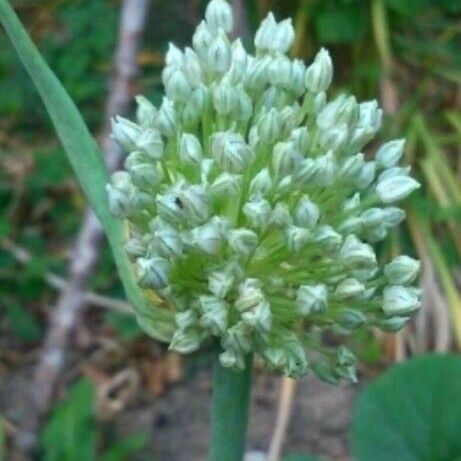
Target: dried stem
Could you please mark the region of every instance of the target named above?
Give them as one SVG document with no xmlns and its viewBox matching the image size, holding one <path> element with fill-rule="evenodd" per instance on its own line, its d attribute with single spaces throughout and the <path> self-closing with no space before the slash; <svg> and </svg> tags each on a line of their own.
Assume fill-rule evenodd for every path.
<svg viewBox="0 0 461 461">
<path fill-rule="evenodd" d="M 85 303 L 85 287 L 94 270 L 98 260 L 103 234 L 101 226 L 93 212 L 89 208 L 85 211 L 84 220 L 75 244 L 69 267 L 69 280 L 60 295 L 50 319 L 50 325 L 30 389 L 31 394 L 27 399 L 27 416 L 22 423 L 15 440 L 15 452 L 12 459 L 19 460 L 31 459 L 31 454 L 36 445 L 37 433 L 42 417 L 49 411 L 57 384 L 65 363 L 65 357 L 72 340 L 72 335 L 78 326 Z M 110 137 L 110 117 L 116 114 L 123 114 L 128 112 L 133 94 L 133 84 L 138 72 L 137 53 L 147 14 L 148 0 L 124 0 L 121 15 L 118 47 L 115 57 L 114 74 L 106 107 L 103 133 L 101 137 L 101 143 L 108 168 L 113 171 L 121 162 L 121 153 Z"/>
</svg>

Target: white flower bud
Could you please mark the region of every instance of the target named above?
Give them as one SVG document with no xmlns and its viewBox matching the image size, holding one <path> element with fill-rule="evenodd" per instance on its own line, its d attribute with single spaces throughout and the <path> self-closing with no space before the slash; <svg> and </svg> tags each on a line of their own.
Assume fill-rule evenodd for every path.
<svg viewBox="0 0 461 461">
<path fill-rule="evenodd" d="M 305 83 L 308 90 L 313 93 L 318 93 L 327 90 L 331 83 L 333 74 L 333 66 L 331 58 L 328 51 L 323 48 L 316 55 L 312 64 L 307 69 Z"/>
<path fill-rule="evenodd" d="M 192 90 L 192 88 L 185 73 L 179 68 L 172 68 L 172 72 L 168 72 L 168 67 L 164 70 L 166 71 L 163 75 L 163 82 L 166 94 L 169 99 L 176 102 L 186 102 L 190 95 Z"/>
<path fill-rule="evenodd" d="M 124 150 L 128 152 L 136 149 L 136 141 L 142 132 L 141 127 L 132 122 L 131 121 L 119 116 L 111 118 L 111 126 L 112 136 L 120 146 Z"/>
<path fill-rule="evenodd" d="M 155 164 L 142 163 L 133 165 L 129 170 L 130 171 L 133 184 L 143 190 L 150 191 L 155 190 L 159 185 L 163 179 L 164 176 L 161 170 L 159 170 Z"/>
<path fill-rule="evenodd" d="M 389 286 L 384 289 L 383 294 L 383 303 L 382 308 L 385 314 L 394 316 L 395 315 L 399 316 L 411 314 L 420 308 L 420 302 L 417 296 L 410 290 L 402 286 Z"/>
<path fill-rule="evenodd" d="M 346 125 L 346 129 L 357 121 L 359 114 L 359 109 L 355 97 L 351 96 L 340 95 L 334 100 L 326 105 L 317 116 L 316 122 L 318 127 L 322 130 L 327 130 L 337 125 L 344 124 Z"/>
<path fill-rule="evenodd" d="M 210 46 L 214 38 L 214 37 L 205 21 L 202 21 L 196 29 L 194 33 L 192 38 L 193 46 L 195 50 L 203 60 L 206 56 Z"/>
<path fill-rule="evenodd" d="M 286 106 L 280 113 L 280 117 L 282 125 L 282 132 L 284 136 L 289 136 L 293 131 L 299 124 L 301 120 L 302 115 L 300 116 L 301 112 L 301 108 L 297 102 L 290 106 Z M 295 142 L 291 140 L 288 141 L 295 146 Z"/>
<path fill-rule="evenodd" d="M 182 330 L 177 330 L 174 334 L 171 340 L 169 348 L 183 354 L 188 354 L 197 351 L 200 347 L 201 344 L 204 339 L 203 333 L 195 329 L 186 332 Z"/>
<path fill-rule="evenodd" d="M 224 172 L 217 177 L 210 187 L 210 192 L 213 196 L 220 197 L 233 197 L 237 196 L 240 192 L 241 188 L 241 183 L 242 179 L 240 175 L 237 175 L 226 172 Z"/>
<path fill-rule="evenodd" d="M 248 68 L 246 79 L 246 86 L 250 91 L 255 92 L 261 91 L 264 89 L 264 85 L 268 82 L 268 69 L 272 59 L 268 56 L 266 56 L 262 58 L 257 58 L 250 61 Z"/>
<path fill-rule="evenodd" d="M 229 349 L 238 353 L 242 354 L 246 354 L 250 352 L 252 345 L 251 332 L 247 325 L 240 321 L 232 327 L 227 329 L 226 333 L 222 339 L 221 344 L 224 349 Z"/>
<path fill-rule="evenodd" d="M 249 194 L 250 199 L 258 198 L 267 196 L 271 191 L 273 187 L 273 182 L 270 174 L 268 168 L 264 168 L 252 179 L 250 183 Z"/>
<path fill-rule="evenodd" d="M 229 70 L 231 63 L 231 49 L 229 41 L 222 29 L 212 41 L 207 50 L 205 64 L 206 69 L 214 73 L 223 74 Z"/>
<path fill-rule="evenodd" d="M 187 133 L 183 133 L 180 140 L 179 153 L 180 158 L 183 163 L 189 165 L 200 165 L 202 160 L 203 154 L 203 150 L 199 140 L 192 134 Z"/>
<path fill-rule="evenodd" d="M 293 222 L 288 204 L 281 202 L 276 203 L 272 212 L 270 220 L 270 224 L 274 226 L 283 228 L 288 226 L 292 224 Z"/>
<path fill-rule="evenodd" d="M 180 234 L 172 227 L 168 225 L 164 224 L 158 228 L 153 234 L 154 239 L 153 239 L 152 243 L 156 251 L 162 256 L 168 258 L 177 258 L 182 255 L 183 249 L 183 245 Z"/>
<path fill-rule="evenodd" d="M 160 131 L 161 134 L 167 137 L 172 137 L 176 132 L 176 113 L 173 102 L 167 98 L 164 98 L 161 106 L 158 113 L 155 123 L 156 128 Z"/>
<path fill-rule="evenodd" d="M 395 285 L 407 285 L 411 283 L 415 280 L 418 275 L 420 271 L 421 265 L 420 261 L 414 259 L 404 255 L 402 255 L 397 257 L 390 263 L 385 266 L 384 272 L 387 279 L 390 284 Z"/>
<path fill-rule="evenodd" d="M 380 181 L 376 187 L 376 191 L 381 201 L 387 204 L 396 202 L 404 199 L 414 191 L 420 188 L 420 183 L 413 178 L 405 176 L 396 176 Z"/>
<path fill-rule="evenodd" d="M 324 225 L 318 227 L 313 237 L 313 240 L 319 247 L 328 252 L 332 252 L 337 251 L 340 247 L 342 243 L 342 236 L 331 227 L 332 226 Z"/>
<path fill-rule="evenodd" d="M 270 203 L 266 199 L 260 198 L 247 202 L 243 207 L 243 212 L 247 218 L 252 227 L 259 229 L 265 229 L 269 223 L 269 220 L 271 216 L 272 210 Z"/>
<path fill-rule="evenodd" d="M 281 134 L 281 123 L 282 123 L 280 114 L 276 108 L 272 108 L 269 112 L 265 114 L 258 120 L 257 127 L 259 138 L 262 143 L 267 144 L 273 144 L 280 138 Z"/>
<path fill-rule="evenodd" d="M 157 289 L 165 288 L 169 282 L 169 276 L 171 269 L 171 265 L 169 261 L 160 257 L 155 256 L 150 258 L 140 258 L 137 260 L 138 278 L 138 283 L 142 288 Z"/>
<path fill-rule="evenodd" d="M 298 151 L 305 155 L 308 153 L 310 147 L 311 141 L 311 137 L 307 128 L 308 127 L 301 127 L 293 130 L 290 135 L 290 140 L 295 146 Z"/>
<path fill-rule="evenodd" d="M 351 150 L 360 150 L 372 139 L 379 130 L 381 126 L 382 116 L 382 110 L 379 108 L 376 99 L 359 104 L 359 120 L 352 136 L 350 144 Z"/>
<path fill-rule="evenodd" d="M 199 296 L 199 307 L 202 313 L 200 320 L 201 325 L 210 330 L 213 335 L 218 336 L 225 334 L 228 324 L 228 307 L 226 302 L 214 296 Z"/>
<path fill-rule="evenodd" d="M 135 237 L 128 240 L 126 244 L 124 245 L 124 249 L 131 261 L 133 261 L 145 255 L 147 251 L 147 247 L 144 241 L 139 238 Z"/>
<path fill-rule="evenodd" d="M 265 335 L 270 332 L 272 325 L 273 316 L 270 308 L 270 304 L 266 301 L 263 301 L 251 309 L 243 313 L 241 317 L 242 318 L 242 322 L 258 331 L 261 335 Z"/>
<path fill-rule="evenodd" d="M 410 317 L 400 316 L 391 316 L 393 317 L 378 320 L 376 324 L 382 331 L 386 332 L 393 333 L 397 332 L 403 328 L 408 321 Z"/>
<path fill-rule="evenodd" d="M 244 139 L 241 134 L 229 132 L 220 132 L 213 135 L 211 141 L 211 149 L 213 157 L 220 168 L 231 173 L 242 173 L 252 160 L 253 156 L 253 153 L 250 147 L 246 144 Z"/>
<path fill-rule="evenodd" d="M 201 250 L 206 253 L 210 255 L 216 255 L 220 252 L 223 241 L 220 225 L 217 221 L 212 219 L 207 223 L 199 227 L 194 228 L 191 233 L 192 239 L 193 244 Z"/>
<path fill-rule="evenodd" d="M 278 26 L 273 13 L 269 13 L 265 19 L 261 23 L 255 35 L 254 42 L 255 46 L 258 50 L 265 51 L 272 49 L 272 42 L 274 38 L 277 33 Z"/>
<path fill-rule="evenodd" d="M 377 167 L 380 169 L 387 169 L 393 167 L 398 163 L 402 156 L 405 143 L 405 139 L 397 139 L 386 143 L 381 146 L 378 150 L 375 157 L 376 159 Z"/>
<path fill-rule="evenodd" d="M 161 194 L 157 195 L 155 200 L 157 208 L 157 212 L 160 217 L 165 221 L 172 224 L 177 224 L 182 222 L 184 218 L 184 207 L 180 199 L 177 194 L 170 192 L 165 194 Z"/>
<path fill-rule="evenodd" d="M 372 228 L 380 225 L 383 221 L 384 217 L 384 213 L 382 209 L 378 208 L 371 208 L 362 213 L 361 217 L 364 227 L 368 228 Z"/>
<path fill-rule="evenodd" d="M 342 210 L 345 211 L 356 211 L 356 207 L 357 209 L 360 205 L 361 201 L 360 193 L 356 192 L 352 197 L 348 199 L 343 202 Z"/>
<path fill-rule="evenodd" d="M 315 285 L 301 285 L 298 290 L 297 293 L 296 303 L 299 313 L 304 316 L 321 313 L 325 311 L 327 306 L 327 289 L 325 285 L 321 284 Z"/>
<path fill-rule="evenodd" d="M 339 171 L 338 176 L 346 180 L 351 180 L 356 178 L 362 170 L 365 164 L 364 155 L 363 153 L 359 153 L 355 155 L 346 159 L 342 165 Z"/>
<path fill-rule="evenodd" d="M 295 162 L 298 154 L 295 149 L 293 143 L 289 142 L 280 142 L 275 145 L 273 150 L 272 163 L 272 168 L 274 175 L 275 181 L 279 182 L 283 178 L 287 176 L 293 172 L 295 166 Z"/>
<path fill-rule="evenodd" d="M 349 266 L 357 269 L 375 267 L 377 263 L 376 256 L 371 246 L 362 242 L 354 235 L 349 235 L 344 242 L 339 253 L 339 256 L 342 261 Z"/>
<path fill-rule="evenodd" d="M 241 41 L 241 39 L 237 39 L 232 45 L 232 62 L 230 70 L 228 75 L 232 82 L 237 83 L 244 81 L 244 78 L 248 70 L 249 64 L 249 57 Z"/>
<path fill-rule="evenodd" d="M 328 187 L 332 185 L 334 181 L 337 174 L 337 169 L 336 160 L 334 155 L 332 151 L 329 151 L 328 153 L 319 157 L 315 159 L 316 167 L 316 173 L 313 179 L 314 179 L 315 183 L 322 187 Z"/>
<path fill-rule="evenodd" d="M 242 122 L 247 122 L 251 117 L 253 113 L 253 103 L 251 98 L 246 92 L 241 84 L 237 88 L 235 105 L 233 114 L 232 115 L 237 121 Z"/>
<path fill-rule="evenodd" d="M 358 328 L 366 322 L 367 318 L 365 314 L 359 310 L 347 308 L 344 308 L 339 311 L 339 315 L 337 319 L 336 319 L 340 326 L 345 329 L 350 331 Z"/>
<path fill-rule="evenodd" d="M 223 367 L 238 370 L 243 370 L 245 367 L 245 363 L 244 356 L 240 353 L 238 353 L 232 350 L 227 350 L 219 355 L 219 361 Z"/>
<path fill-rule="evenodd" d="M 165 56 L 165 63 L 167 67 L 174 67 L 179 68 L 183 66 L 184 60 L 184 56 L 182 51 L 172 43 L 168 43 L 168 50 Z"/>
<path fill-rule="evenodd" d="M 238 99 L 239 98 L 238 93 L 235 87 L 227 76 L 225 76 L 218 85 L 214 86 L 212 94 L 213 96 L 213 104 L 216 111 L 219 115 L 229 115 L 236 111 L 239 102 Z"/>
<path fill-rule="evenodd" d="M 316 227 L 320 217 L 320 209 L 315 203 L 311 201 L 307 195 L 303 195 L 298 202 L 294 213 L 295 223 L 299 226 L 310 228 Z"/>
<path fill-rule="evenodd" d="M 320 132 L 319 141 L 322 148 L 330 150 L 336 152 L 342 148 L 346 143 L 348 138 L 349 132 L 346 124 L 339 124 L 325 129 Z"/>
<path fill-rule="evenodd" d="M 411 171 L 411 166 L 403 167 L 394 166 L 382 171 L 378 177 L 377 181 L 380 182 L 384 180 L 388 179 L 392 177 L 403 176 L 409 176 L 409 175 Z"/>
<path fill-rule="evenodd" d="M 137 121 L 142 128 L 150 128 L 154 126 L 155 119 L 158 112 L 154 105 L 146 98 L 141 95 L 135 97 L 137 105 L 136 117 Z"/>
<path fill-rule="evenodd" d="M 292 76 L 292 63 L 290 59 L 282 55 L 280 55 L 274 58 L 273 58 L 268 68 L 268 78 L 271 85 L 277 86 L 283 88 L 288 88 L 290 84 Z"/>
<path fill-rule="evenodd" d="M 247 279 L 238 286 L 238 296 L 236 300 L 234 305 L 236 309 L 240 312 L 244 312 L 253 309 L 257 306 L 265 301 L 265 295 L 261 288 L 261 284 L 259 280 L 255 279 Z"/>
<path fill-rule="evenodd" d="M 358 189 L 361 190 L 367 189 L 373 182 L 375 178 L 376 174 L 376 164 L 373 160 L 369 162 L 366 162 L 364 166 L 359 174 L 355 180 L 355 184 Z"/>
<path fill-rule="evenodd" d="M 291 76 L 289 84 L 289 90 L 291 90 L 296 97 L 302 96 L 305 90 L 305 81 L 306 67 L 303 61 L 299 59 L 292 60 Z"/>
<path fill-rule="evenodd" d="M 163 158 L 164 148 L 164 144 L 159 133 L 155 130 L 151 128 L 147 128 L 140 134 L 136 140 L 136 145 L 137 149 L 145 153 L 152 159 L 157 160 Z"/>
<path fill-rule="evenodd" d="M 289 226 L 286 230 L 287 245 L 290 251 L 294 252 L 298 252 L 303 249 L 306 244 L 311 240 L 311 232 L 307 229 L 302 227 L 294 226 Z"/>
<path fill-rule="evenodd" d="M 210 216 L 211 212 L 211 205 L 209 196 L 202 186 L 196 185 L 185 187 L 180 193 L 180 201 L 183 207 L 186 220 L 192 225 L 196 225 L 204 223 Z"/>
<path fill-rule="evenodd" d="M 344 235 L 353 234 L 361 234 L 363 227 L 363 218 L 354 216 L 342 222 L 338 228 L 339 232 L 340 232 Z"/>
<path fill-rule="evenodd" d="M 227 235 L 229 245 L 238 255 L 249 256 L 256 248 L 258 244 L 258 238 L 256 233 L 248 229 L 242 228 L 229 231 Z"/>
<path fill-rule="evenodd" d="M 394 227 L 400 224 L 405 218 L 405 211 L 399 208 L 395 207 L 387 207 L 383 209 L 383 222 L 385 226 L 389 228 Z"/>
<path fill-rule="evenodd" d="M 122 219 L 130 216 L 134 210 L 134 196 L 136 195 L 136 191 L 133 185 L 129 174 L 121 171 L 113 174 L 111 178 L 111 183 L 106 185 L 106 189 L 109 207 L 111 214 Z"/>
<path fill-rule="evenodd" d="M 339 283 L 334 292 L 335 297 L 339 299 L 348 299 L 356 297 L 360 295 L 365 291 L 365 287 L 362 283 L 357 280 L 353 278 L 349 278 Z"/>
<path fill-rule="evenodd" d="M 226 33 L 230 33 L 233 28 L 233 14 L 231 6 L 224 0 L 212 0 L 208 5 L 205 12 L 205 17 L 208 25 L 211 30 L 215 32 L 222 28 Z"/>
<path fill-rule="evenodd" d="M 184 59 L 184 63 L 183 70 L 186 76 L 188 81 L 192 86 L 196 86 L 200 85 L 203 81 L 203 73 L 199 58 L 196 52 L 190 48 L 188 46 L 185 50 Z"/>
<path fill-rule="evenodd" d="M 270 42 L 270 50 L 275 53 L 279 53 L 283 54 L 289 51 L 294 41 L 295 37 L 295 31 L 292 23 L 292 19 L 288 18 L 280 22 L 277 26 L 275 33 Z"/>
<path fill-rule="evenodd" d="M 229 291 L 232 287 L 234 283 L 235 277 L 231 273 L 222 271 L 215 271 L 210 274 L 208 278 L 208 287 L 211 293 L 212 293 L 219 298 L 225 298 Z"/>
</svg>

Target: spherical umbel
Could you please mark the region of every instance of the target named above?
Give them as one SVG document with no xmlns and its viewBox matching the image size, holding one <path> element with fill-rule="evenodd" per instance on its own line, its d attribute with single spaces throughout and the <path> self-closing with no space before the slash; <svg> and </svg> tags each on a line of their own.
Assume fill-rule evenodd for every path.
<svg viewBox="0 0 461 461">
<path fill-rule="evenodd" d="M 255 35 L 255 54 L 247 53 L 240 39 L 232 40 L 233 19 L 230 4 L 224 0 L 212 0 L 192 39 L 193 47 L 183 51 L 170 44 L 163 76 L 166 96 L 158 109 L 142 95 L 136 98 L 138 106 L 135 123 L 117 116 L 113 121 L 113 137 L 127 154 L 124 171 L 115 173 L 107 188 L 109 205 L 113 214 L 127 223 L 127 241 L 125 247 L 148 303 L 150 289 L 164 300 L 164 308 L 174 312 L 175 325 L 170 347 L 186 354 L 216 337 L 223 347 L 222 365 L 241 369 L 249 352 L 255 352 L 269 368 L 297 378 L 312 369 L 322 379 L 334 383 L 343 378 L 355 379 L 353 354 L 344 345 L 335 349 L 323 340 L 327 331 L 345 337 L 363 328 L 378 327 L 385 331 L 398 331 L 419 307 L 420 292 L 412 286 L 419 274 L 420 262 L 402 255 L 382 267 L 372 246 L 403 220 L 406 213 L 395 205 L 420 186 L 407 169 L 398 165 L 404 153 L 404 141 L 399 139 L 388 142 L 378 149 L 374 161 L 363 150 L 380 128 L 382 113 L 375 101 L 359 102 L 352 96 L 340 95 L 328 102 L 327 92 L 333 78 L 333 63 L 327 50 L 321 49 L 310 63 L 290 59 L 287 54 L 295 38 L 291 19 L 278 22 L 272 13 L 265 18 Z"/>
</svg>

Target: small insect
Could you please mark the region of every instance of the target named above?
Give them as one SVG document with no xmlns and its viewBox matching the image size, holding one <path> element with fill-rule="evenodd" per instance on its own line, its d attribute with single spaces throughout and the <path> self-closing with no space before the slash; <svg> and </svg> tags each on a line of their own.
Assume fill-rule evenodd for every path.
<svg viewBox="0 0 461 461">
<path fill-rule="evenodd" d="M 184 206 L 181 200 L 179 199 L 181 198 L 175 197 L 175 201 L 174 199 L 176 205 L 181 209 L 185 208 L 184 207 Z"/>
</svg>

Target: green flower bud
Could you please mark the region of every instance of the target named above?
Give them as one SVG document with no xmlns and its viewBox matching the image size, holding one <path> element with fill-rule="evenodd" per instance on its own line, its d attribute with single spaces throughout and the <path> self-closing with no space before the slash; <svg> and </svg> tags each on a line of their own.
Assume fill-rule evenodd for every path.
<svg viewBox="0 0 461 461">
<path fill-rule="evenodd" d="M 272 159 L 272 171 L 273 171 L 275 180 L 278 182 L 285 177 L 293 172 L 295 165 L 296 159 L 298 154 L 295 149 L 293 143 L 289 142 L 281 142 L 277 143 L 274 147 Z"/>
<path fill-rule="evenodd" d="M 139 238 L 132 238 L 124 245 L 124 249 L 130 259 L 130 260 L 134 261 L 138 258 L 145 256 L 147 251 L 147 247 L 144 241 Z"/>
<path fill-rule="evenodd" d="M 268 69 L 272 59 L 268 56 L 266 56 L 262 58 L 255 58 L 249 61 L 249 65 L 246 77 L 246 87 L 251 91 L 262 91 L 264 86 L 268 80 Z"/>
<path fill-rule="evenodd" d="M 260 303 L 248 311 L 245 311 L 242 315 L 242 322 L 249 326 L 253 328 L 259 333 L 263 336 L 270 332 L 272 325 L 272 321 L 273 319 L 269 303 L 265 301 Z"/>
<path fill-rule="evenodd" d="M 395 285 L 407 285 L 414 282 L 420 271 L 421 265 L 420 261 L 414 259 L 404 255 L 402 255 L 397 257 L 390 263 L 385 266 L 384 272 L 386 277 L 390 284 Z"/>
<path fill-rule="evenodd" d="M 292 19 L 290 18 L 284 20 L 279 23 L 276 29 L 275 34 L 270 43 L 270 50 L 275 53 L 287 53 L 291 47 L 294 41 L 295 37 L 295 31 L 292 23 Z"/>
<path fill-rule="evenodd" d="M 184 214 L 183 205 L 180 199 L 177 194 L 170 192 L 166 193 L 157 195 L 155 200 L 157 208 L 157 212 L 160 217 L 165 221 L 169 223 L 174 225 L 182 222 L 184 218 Z"/>
<path fill-rule="evenodd" d="M 355 155 L 346 159 L 342 165 L 337 175 L 345 180 L 352 180 L 356 178 L 360 173 L 365 165 L 364 155 L 363 153 L 359 153 Z"/>
<path fill-rule="evenodd" d="M 366 315 L 362 311 L 355 309 L 345 308 L 340 310 L 337 320 L 338 324 L 344 329 L 349 331 L 354 330 L 364 325 L 367 319 Z"/>
<path fill-rule="evenodd" d="M 235 352 L 239 354 L 246 354 L 250 352 L 252 347 L 251 332 L 247 325 L 240 321 L 232 327 L 227 329 L 226 333 L 223 338 L 221 342 L 222 347 L 226 350 L 228 349 Z"/>
<path fill-rule="evenodd" d="M 222 271 L 215 271 L 210 274 L 208 278 L 208 287 L 211 293 L 212 293 L 219 298 L 225 298 L 229 291 L 232 287 L 236 278 L 230 273 Z"/>
<path fill-rule="evenodd" d="M 199 58 L 196 52 L 190 48 L 186 48 L 184 56 L 184 63 L 183 70 L 189 83 L 193 86 L 197 86 L 203 83 L 203 73 Z"/>
<path fill-rule="evenodd" d="M 187 221 L 192 225 L 196 225 L 204 223 L 210 217 L 211 211 L 211 205 L 209 196 L 202 186 L 196 185 L 192 185 L 183 189 L 180 194 L 180 201 L 184 211 L 184 215 Z"/>
<path fill-rule="evenodd" d="M 376 191 L 381 201 L 387 204 L 396 202 L 404 199 L 414 191 L 420 188 L 420 183 L 413 178 L 405 176 L 395 176 L 381 181 L 377 184 Z"/>
<path fill-rule="evenodd" d="M 248 256 L 256 249 L 258 242 L 258 237 L 256 233 L 248 229 L 242 228 L 238 229 L 232 230 L 227 234 L 229 246 L 239 255 L 244 256 Z"/>
<path fill-rule="evenodd" d="M 390 168 L 394 166 L 398 163 L 402 156 L 405 143 L 405 139 L 398 139 L 391 141 L 384 144 L 377 150 L 376 157 L 377 167 L 381 169 L 386 169 Z"/>
<path fill-rule="evenodd" d="M 250 184 L 249 195 L 250 199 L 267 196 L 271 191 L 273 187 L 273 182 L 270 174 L 268 168 L 264 168 L 253 178 Z"/>
<path fill-rule="evenodd" d="M 332 252 L 337 251 L 340 247 L 342 243 L 342 236 L 334 230 L 331 226 L 324 225 L 317 228 L 313 237 L 313 241 L 322 249 L 328 252 Z"/>
<path fill-rule="evenodd" d="M 154 238 L 153 243 L 154 247 L 161 256 L 168 258 L 176 258 L 180 257 L 183 251 L 183 245 L 180 234 L 172 227 L 165 224 L 153 233 Z"/>
<path fill-rule="evenodd" d="M 280 138 L 281 134 L 281 118 L 280 114 L 277 109 L 272 108 L 271 110 L 262 116 L 259 120 L 257 124 L 258 136 L 262 143 L 267 144 L 273 144 Z"/>
<path fill-rule="evenodd" d="M 143 96 L 139 95 L 135 97 L 137 105 L 136 118 L 139 125 L 143 128 L 149 128 L 153 127 L 158 112 L 154 105 L 146 98 Z"/>
<path fill-rule="evenodd" d="M 106 190 L 108 199 L 109 209 L 114 216 L 124 219 L 131 215 L 134 210 L 134 198 L 136 194 L 136 191 L 132 183 L 129 175 L 125 172 L 117 172 L 112 175 L 110 184 L 106 185 Z"/>
<path fill-rule="evenodd" d="M 294 215 L 295 223 L 299 226 L 310 228 L 314 228 L 317 224 L 320 218 L 320 209 L 315 203 L 311 201 L 307 195 L 303 195 L 300 199 L 295 209 Z"/>
<path fill-rule="evenodd" d="M 400 316 L 391 316 L 393 317 L 383 319 L 379 319 L 376 324 L 382 331 L 390 333 L 394 333 L 400 331 L 405 325 L 408 321 L 410 317 Z"/>
<path fill-rule="evenodd" d="M 201 145 L 198 139 L 192 134 L 187 133 L 183 133 L 180 140 L 179 153 L 180 158 L 183 163 L 190 165 L 200 165 L 203 155 L 203 150 Z"/>
<path fill-rule="evenodd" d="M 253 228 L 261 229 L 265 228 L 269 224 L 269 220 L 271 216 L 272 210 L 270 203 L 266 199 L 260 198 L 247 202 L 243 207 L 243 212 L 247 218 L 249 222 Z"/>
<path fill-rule="evenodd" d="M 213 196 L 220 197 L 233 197 L 237 196 L 240 192 L 241 188 L 241 176 L 224 172 L 217 177 L 210 187 L 210 192 Z"/>
<path fill-rule="evenodd" d="M 298 288 L 296 301 L 298 310 L 301 315 L 305 316 L 314 314 L 318 314 L 325 311 L 327 307 L 327 289 L 325 285 L 321 284 L 315 285 L 302 285 Z"/>
<path fill-rule="evenodd" d="M 199 307 L 202 313 L 200 320 L 201 325 L 210 330 L 213 335 L 220 336 L 224 334 L 228 325 L 228 307 L 226 302 L 214 296 L 199 296 Z"/>
<path fill-rule="evenodd" d="M 212 0 L 208 5 L 206 9 L 205 16 L 208 25 L 211 30 L 216 32 L 222 29 L 227 33 L 231 32 L 233 28 L 233 17 L 232 10 L 229 4 L 224 0 Z"/>
<path fill-rule="evenodd" d="M 164 144 L 158 132 L 154 129 L 148 128 L 143 131 L 138 137 L 136 141 L 136 146 L 138 150 L 147 154 L 149 158 L 157 160 L 162 158 L 164 150 Z"/>
<path fill-rule="evenodd" d="M 394 207 L 387 207 L 383 209 L 383 222 L 388 228 L 394 227 L 400 224 L 405 218 L 405 211 L 401 209 Z"/>
<path fill-rule="evenodd" d="M 343 148 L 347 141 L 348 137 L 348 129 L 346 124 L 340 124 L 326 129 L 321 131 L 319 139 L 321 147 L 336 152 Z"/>
<path fill-rule="evenodd" d="M 308 229 L 292 225 L 287 227 L 286 232 L 285 230 L 287 245 L 289 250 L 296 253 L 300 251 L 305 247 L 308 242 L 312 240 L 311 232 Z"/>
<path fill-rule="evenodd" d="M 169 348 L 183 354 L 188 354 L 196 351 L 199 349 L 204 337 L 203 333 L 199 332 L 198 330 L 194 330 L 185 332 L 182 330 L 177 330 L 174 334 L 171 340 Z"/>
<path fill-rule="evenodd" d="M 123 150 L 128 152 L 136 149 L 136 142 L 141 133 L 141 127 L 126 119 L 117 115 L 116 117 L 112 118 L 111 121 L 112 139 L 113 137 Z"/>
<path fill-rule="evenodd" d="M 334 292 L 335 297 L 338 299 L 349 299 L 357 297 L 365 291 L 365 287 L 362 283 L 357 280 L 353 278 L 349 278 L 339 283 Z"/>
<path fill-rule="evenodd" d="M 344 242 L 339 254 L 340 259 L 349 266 L 357 269 L 364 268 L 371 268 L 375 267 L 377 263 L 376 256 L 371 246 L 362 242 L 354 235 L 349 235 Z"/>
<path fill-rule="evenodd" d="M 417 296 L 410 290 L 402 286 L 389 286 L 384 289 L 383 294 L 383 303 L 382 308 L 385 314 L 393 316 L 404 316 L 414 312 L 420 308 L 420 302 Z"/>
<path fill-rule="evenodd" d="M 213 135 L 211 142 L 211 149 L 213 157 L 220 168 L 231 173 L 240 173 L 244 171 L 247 166 L 251 163 L 253 157 L 253 153 L 250 147 L 245 142 L 243 138 L 240 134 L 229 132 L 221 132 Z"/>
<path fill-rule="evenodd" d="M 167 137 L 171 137 L 175 134 L 176 130 L 176 113 L 174 107 L 173 102 L 167 98 L 164 98 L 162 104 L 160 108 L 155 122 L 155 126 L 159 131 L 163 135 Z"/>
<path fill-rule="evenodd" d="M 289 207 L 286 203 L 282 202 L 275 203 L 275 205 L 271 215 L 270 221 L 270 225 L 277 227 L 285 228 L 293 223 Z"/>
<path fill-rule="evenodd" d="M 304 93 L 305 89 L 305 81 L 306 67 L 303 61 L 299 59 L 295 59 L 292 63 L 291 72 L 291 77 L 288 83 L 288 89 L 294 93 L 295 97 L 300 97 Z"/>
<path fill-rule="evenodd" d="M 169 282 L 169 277 L 171 269 L 171 265 L 169 261 L 163 258 L 156 256 L 148 258 L 140 258 L 137 260 L 138 276 L 138 284 L 143 288 L 158 289 L 165 288 Z"/>
<path fill-rule="evenodd" d="M 193 244 L 201 250 L 206 253 L 210 255 L 217 255 L 221 248 L 223 242 L 223 238 L 221 232 L 219 224 L 216 220 L 212 219 L 211 221 L 199 227 L 194 228 L 191 233 L 192 239 Z"/>
<path fill-rule="evenodd" d="M 316 55 L 312 64 L 307 68 L 305 82 L 307 89 L 311 92 L 316 94 L 327 90 L 331 83 L 333 72 L 333 67 L 331 57 L 326 49 L 322 48 Z"/>
</svg>

